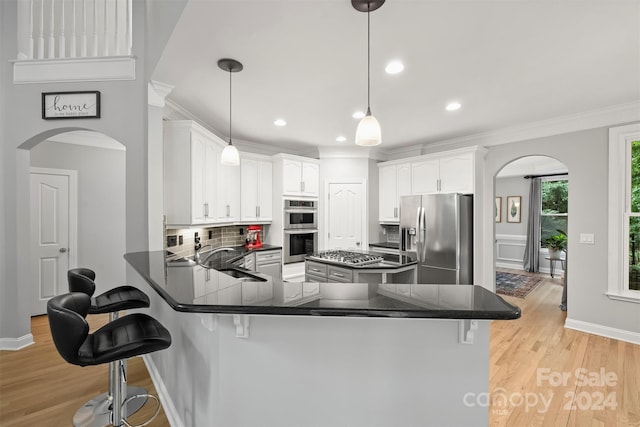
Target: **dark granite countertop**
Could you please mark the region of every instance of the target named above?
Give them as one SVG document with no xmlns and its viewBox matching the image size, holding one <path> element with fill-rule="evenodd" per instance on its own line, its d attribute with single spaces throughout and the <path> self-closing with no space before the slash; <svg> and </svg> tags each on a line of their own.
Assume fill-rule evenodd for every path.
<svg viewBox="0 0 640 427">
<path fill-rule="evenodd" d="M 184 266 L 167 264 L 164 251 L 128 253 L 123 257 L 156 292 L 176 311 L 200 313 L 327 316 L 464 319 L 518 319 L 521 314 L 520 309 L 510 304 L 494 293 L 480 286 L 466 285 L 423 285 L 385 284 L 377 285 L 354 283 L 307 283 L 303 289 L 303 283 L 272 282 L 269 276 L 253 273 L 266 281 L 261 282 L 240 280 L 220 271 L 226 268 L 243 271 L 224 260 L 219 260 L 219 269 L 205 269 L 200 266 Z M 302 298 L 283 299 L 282 295 L 293 295 L 291 289 L 301 291 Z M 304 297 L 304 288 L 317 286 L 315 294 Z M 254 299 L 254 295 L 263 296 Z"/>
<path fill-rule="evenodd" d="M 369 246 L 385 248 L 392 249 L 398 249 L 399 251 L 399 243 L 387 242 L 378 242 L 376 243 L 369 243 Z"/>
</svg>

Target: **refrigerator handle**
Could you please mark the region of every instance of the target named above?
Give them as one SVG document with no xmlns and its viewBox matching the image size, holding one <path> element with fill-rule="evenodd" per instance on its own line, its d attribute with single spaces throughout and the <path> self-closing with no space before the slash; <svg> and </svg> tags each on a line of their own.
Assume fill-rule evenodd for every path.
<svg viewBox="0 0 640 427">
<path fill-rule="evenodd" d="M 426 217 L 426 212 L 424 207 L 421 208 L 420 227 L 421 234 L 420 239 L 422 242 L 422 249 L 420 257 L 423 263 L 426 259 L 426 254 L 427 244 L 426 240 L 427 236 Z"/>
<path fill-rule="evenodd" d="M 416 216 L 417 220 L 416 225 L 416 254 L 418 262 L 422 262 L 422 253 L 423 247 L 422 232 L 422 224 L 421 217 L 423 208 L 420 205 L 417 209 Z"/>
</svg>

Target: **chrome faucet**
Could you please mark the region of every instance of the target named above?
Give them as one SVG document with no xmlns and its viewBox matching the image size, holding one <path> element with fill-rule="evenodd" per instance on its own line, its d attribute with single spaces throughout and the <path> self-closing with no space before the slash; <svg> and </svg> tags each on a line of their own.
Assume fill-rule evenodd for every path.
<svg viewBox="0 0 640 427">
<path fill-rule="evenodd" d="M 226 247 L 220 247 L 222 248 L 217 248 L 210 251 L 201 259 L 200 253 L 201 247 L 200 249 L 196 251 L 195 257 L 195 261 L 200 264 L 203 264 L 207 262 L 209 258 L 217 253 L 224 252 L 230 252 L 235 250 L 234 248 Z M 211 248 L 211 245 L 206 245 L 203 247 L 210 246 Z"/>
</svg>

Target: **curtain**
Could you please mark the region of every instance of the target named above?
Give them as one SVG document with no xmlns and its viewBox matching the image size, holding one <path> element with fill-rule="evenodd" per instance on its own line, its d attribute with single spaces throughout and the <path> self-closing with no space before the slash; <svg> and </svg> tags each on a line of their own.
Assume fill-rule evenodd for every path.
<svg viewBox="0 0 640 427">
<path fill-rule="evenodd" d="M 539 272 L 539 259 L 541 216 L 541 178 L 530 178 L 530 188 L 527 230 L 527 236 L 523 262 L 523 266 L 526 271 L 535 272 Z"/>
</svg>

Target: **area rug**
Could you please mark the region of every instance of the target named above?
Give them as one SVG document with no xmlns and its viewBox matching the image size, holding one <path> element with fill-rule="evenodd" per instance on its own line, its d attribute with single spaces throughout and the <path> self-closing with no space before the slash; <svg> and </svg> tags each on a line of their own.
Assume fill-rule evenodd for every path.
<svg viewBox="0 0 640 427">
<path fill-rule="evenodd" d="M 544 278 L 513 273 L 501 272 L 496 272 L 496 293 L 498 293 L 523 299 L 531 292 L 544 281 Z"/>
</svg>

